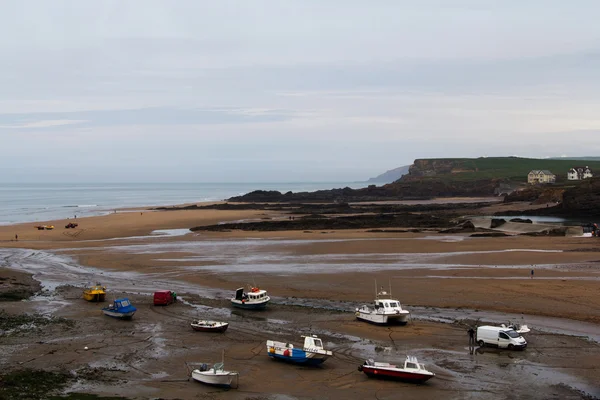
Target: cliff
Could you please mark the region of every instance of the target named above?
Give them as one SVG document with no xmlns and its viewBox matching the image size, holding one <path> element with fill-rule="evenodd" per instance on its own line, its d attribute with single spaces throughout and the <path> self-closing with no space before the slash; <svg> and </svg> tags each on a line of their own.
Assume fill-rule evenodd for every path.
<svg viewBox="0 0 600 400">
<path fill-rule="evenodd" d="M 368 180 L 367 183 L 390 183 L 395 181 L 399 179 L 404 175 L 406 175 L 409 171 L 410 166 L 407 165 L 390 170 L 386 171 L 386 172 Z"/>
</svg>

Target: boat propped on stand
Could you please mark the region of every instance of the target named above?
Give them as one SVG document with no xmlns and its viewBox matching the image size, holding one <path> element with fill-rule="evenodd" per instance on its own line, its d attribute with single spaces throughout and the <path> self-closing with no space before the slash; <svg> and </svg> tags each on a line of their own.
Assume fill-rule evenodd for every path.
<svg viewBox="0 0 600 400">
<path fill-rule="evenodd" d="M 426 381 L 435 376 L 435 374 L 427 370 L 424 365 L 419 363 L 416 357 L 412 356 L 407 356 L 403 367 L 384 362 L 376 362 L 371 359 L 365 361 L 363 365 L 359 366 L 358 370 L 365 373 L 367 376 L 386 379 L 400 380 L 410 382 L 421 383 Z"/>
<path fill-rule="evenodd" d="M 272 358 L 299 364 L 312 365 L 317 365 L 322 363 L 328 358 L 332 356 L 332 352 L 323 348 L 322 340 L 315 335 L 309 336 L 302 336 L 304 339 L 304 344 L 302 348 L 295 348 L 293 344 L 269 340 L 266 341 L 267 350 L 267 354 Z"/>
<path fill-rule="evenodd" d="M 376 286 L 376 294 L 374 302 L 374 307 L 372 308 L 367 305 L 363 305 L 355 310 L 355 314 L 357 319 L 376 324 L 406 324 L 410 315 L 409 311 L 402 308 L 400 301 L 392 297 L 391 290 L 391 283 L 389 293 L 384 291 L 382 286 L 381 291 L 377 291 L 377 283 Z"/>
<path fill-rule="evenodd" d="M 266 290 L 261 289 L 257 287 L 252 287 L 249 292 L 245 292 L 243 287 L 236 290 L 235 297 L 231 299 L 232 305 L 239 308 L 248 309 L 264 309 L 270 300 Z"/>
</svg>

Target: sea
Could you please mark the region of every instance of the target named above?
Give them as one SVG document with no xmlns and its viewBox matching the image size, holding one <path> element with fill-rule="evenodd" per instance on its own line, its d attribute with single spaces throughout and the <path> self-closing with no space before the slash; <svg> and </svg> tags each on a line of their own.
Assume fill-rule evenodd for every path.
<svg viewBox="0 0 600 400">
<path fill-rule="evenodd" d="M 301 192 L 350 187 L 355 189 L 369 186 L 367 182 L 292 182 L 248 183 L 243 183 L 0 183 L 0 225 L 5 225 L 29 222 L 40 222 L 58 219 L 102 215 L 112 212 L 116 209 L 152 206 L 164 206 L 188 203 L 225 200 L 231 197 L 245 194 L 255 190 L 274 190 L 282 192 Z"/>
</svg>

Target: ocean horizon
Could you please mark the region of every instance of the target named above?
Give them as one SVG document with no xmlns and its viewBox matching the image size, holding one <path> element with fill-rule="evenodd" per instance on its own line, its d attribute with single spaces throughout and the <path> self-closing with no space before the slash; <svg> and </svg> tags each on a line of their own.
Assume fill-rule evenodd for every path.
<svg viewBox="0 0 600 400">
<path fill-rule="evenodd" d="M 238 183 L 232 182 L 212 183 L 61 183 L 0 183 L 0 225 L 7 225 L 30 222 L 40 222 L 59 219 L 104 215 L 116 209 L 155 206 L 164 206 L 188 203 L 226 200 L 231 197 L 245 194 L 257 190 L 274 190 L 282 192 L 308 192 L 348 187 L 353 188 L 367 187 L 370 183 L 364 182 L 272 182 Z"/>
</svg>

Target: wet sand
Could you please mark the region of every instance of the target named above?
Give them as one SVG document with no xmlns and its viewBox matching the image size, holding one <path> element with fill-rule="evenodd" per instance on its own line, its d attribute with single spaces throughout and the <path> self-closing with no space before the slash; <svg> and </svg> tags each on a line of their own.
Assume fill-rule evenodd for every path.
<svg viewBox="0 0 600 400">
<path fill-rule="evenodd" d="M 72 370 L 96 367 L 98 380 L 81 382 L 74 390 L 108 395 L 113 394 L 139 398 L 280 398 L 397 398 L 399 390 L 412 398 L 584 398 L 584 394 L 600 396 L 598 383 L 600 347 L 592 337 L 600 330 L 600 283 L 598 243 L 594 238 L 560 237 L 467 238 L 463 235 L 371 233 L 361 231 L 188 233 L 180 231 L 153 232 L 235 220 L 284 218 L 269 211 L 185 211 L 120 213 L 78 220 L 81 229 L 64 230 L 65 221 L 55 221 L 55 231 L 36 231 L 31 224 L 0 228 L 7 240 L 0 243 L 0 266 L 31 272 L 47 290 L 33 301 L 1 303 L 6 313 L 47 312 L 76 322 L 73 328 L 54 326 L 43 332 L 30 330 L 2 336 L 2 367 L 57 368 L 63 365 Z M 529 348 L 519 353 L 484 348 L 469 355 L 466 328 L 472 323 L 512 321 L 531 314 L 540 327 L 527 336 Z M 319 368 L 307 368 L 273 362 L 266 355 L 265 340 L 273 339 L 300 343 L 300 334 L 319 333 L 336 355 Z M 412 321 L 406 326 L 380 327 L 355 321 L 352 310 L 359 304 L 373 301 L 375 278 L 380 286 L 391 283 L 393 292 L 412 313 Z M 400 362 L 408 354 L 416 355 L 438 375 L 425 385 L 371 380 L 355 369 L 367 358 Z M 139 309 L 132 322 L 116 321 L 102 315 L 98 304 L 87 303 L 80 298 L 82 287 L 97 280 L 109 286 L 110 298 L 127 294 Z M 188 373 L 195 363 L 219 361 L 222 348 L 226 351 L 226 365 L 240 372 L 240 388 L 228 391 L 210 388 L 188 380 Z M 254 281 L 275 297 L 267 312 L 233 311 L 227 302 L 234 289 Z M 232 325 L 224 335 L 193 332 L 188 322 L 197 317 L 227 320 Z M 152 307 L 150 294 L 154 289 L 176 289 L 185 302 L 163 308 Z M 19 242 L 9 239 L 18 231 Z M 117 384 L 124 378 L 129 384 Z"/>
</svg>

